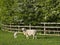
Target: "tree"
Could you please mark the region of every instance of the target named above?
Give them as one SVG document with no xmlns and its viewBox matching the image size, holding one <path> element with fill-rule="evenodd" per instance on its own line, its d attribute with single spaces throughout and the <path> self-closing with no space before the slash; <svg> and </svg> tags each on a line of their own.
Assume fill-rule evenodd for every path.
<svg viewBox="0 0 60 45">
<path fill-rule="evenodd" d="M 2 24 L 3 23 L 7 23 L 5 24 L 9 23 L 13 23 L 11 22 L 16 23 L 21 20 L 26 24 L 30 24 L 35 25 L 41 22 L 60 22 L 60 0 L 0 0 L 0 15 Z M 15 18 L 16 18 L 16 19 L 15 20 Z M 17 22 L 17 20 L 18 20 L 18 21 Z"/>
</svg>

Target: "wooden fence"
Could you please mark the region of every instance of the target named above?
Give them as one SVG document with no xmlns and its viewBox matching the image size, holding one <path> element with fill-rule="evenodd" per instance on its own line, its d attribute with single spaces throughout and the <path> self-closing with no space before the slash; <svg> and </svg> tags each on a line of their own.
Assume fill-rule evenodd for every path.
<svg viewBox="0 0 60 45">
<path fill-rule="evenodd" d="M 38 26 L 25 25 L 15 24 L 14 23 L 12 24 L 7 25 L 3 24 L 3 29 L 6 29 L 12 31 L 21 31 L 21 28 L 24 28 L 29 29 L 27 28 L 35 29 L 42 34 L 46 35 L 47 34 L 56 34 L 60 35 L 60 23 L 51 22 L 53 23 L 49 22 L 42 22 L 38 24 Z"/>
</svg>

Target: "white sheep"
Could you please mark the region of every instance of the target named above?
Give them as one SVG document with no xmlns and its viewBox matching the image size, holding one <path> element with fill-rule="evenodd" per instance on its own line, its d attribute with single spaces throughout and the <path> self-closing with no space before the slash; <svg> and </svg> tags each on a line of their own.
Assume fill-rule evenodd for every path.
<svg viewBox="0 0 60 45">
<path fill-rule="evenodd" d="M 14 32 L 14 38 L 17 38 L 17 33 L 19 32 Z"/>
<path fill-rule="evenodd" d="M 35 38 L 36 30 L 32 29 L 29 29 L 25 30 L 25 28 L 22 28 L 23 33 L 26 37 L 28 40 L 29 36 L 33 35 L 31 36 L 33 36 L 33 40 Z"/>
</svg>

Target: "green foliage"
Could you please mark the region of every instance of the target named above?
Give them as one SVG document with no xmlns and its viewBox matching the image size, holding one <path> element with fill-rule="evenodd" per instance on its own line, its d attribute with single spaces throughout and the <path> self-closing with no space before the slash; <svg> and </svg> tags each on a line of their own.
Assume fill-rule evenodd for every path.
<svg viewBox="0 0 60 45">
<path fill-rule="evenodd" d="M 0 0 L 0 14 L 1 22 L 4 23 L 13 23 L 11 22 L 15 23 L 19 20 L 20 22 L 21 18 L 25 24 L 30 24 L 34 25 L 41 22 L 60 22 L 60 0 Z M 15 20 L 15 18 L 16 18 L 16 19 Z"/>
</svg>

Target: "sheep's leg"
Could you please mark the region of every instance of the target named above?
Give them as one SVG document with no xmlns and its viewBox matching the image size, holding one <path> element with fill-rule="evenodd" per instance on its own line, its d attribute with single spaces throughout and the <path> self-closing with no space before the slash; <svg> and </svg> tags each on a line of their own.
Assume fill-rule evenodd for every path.
<svg viewBox="0 0 60 45">
<path fill-rule="evenodd" d="M 36 38 L 37 40 L 37 37 L 34 33 L 33 38 L 33 39 Z"/>
<path fill-rule="evenodd" d="M 26 35 L 26 38 L 29 39 L 28 35 Z"/>
<path fill-rule="evenodd" d="M 35 36 L 35 39 L 37 39 L 37 36 Z"/>
<path fill-rule="evenodd" d="M 35 34 L 34 36 L 33 34 L 33 40 L 34 38 Z"/>
</svg>

